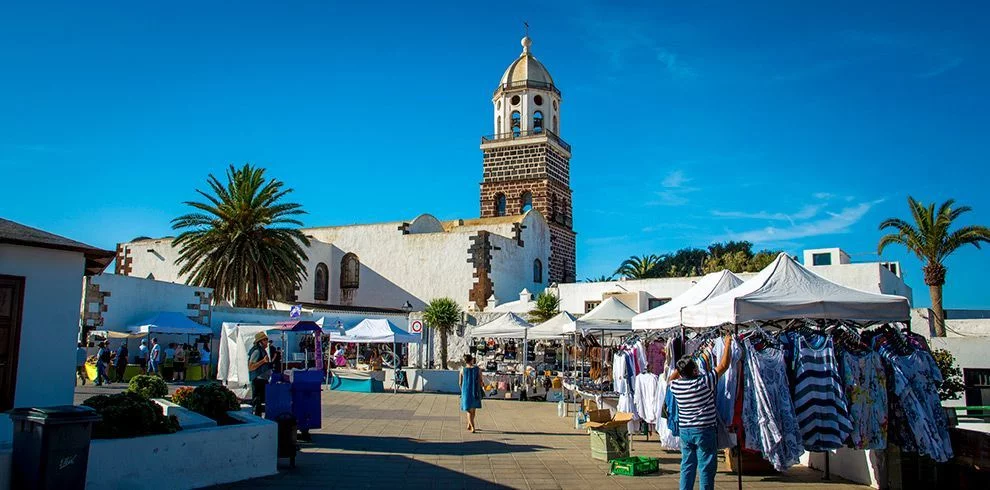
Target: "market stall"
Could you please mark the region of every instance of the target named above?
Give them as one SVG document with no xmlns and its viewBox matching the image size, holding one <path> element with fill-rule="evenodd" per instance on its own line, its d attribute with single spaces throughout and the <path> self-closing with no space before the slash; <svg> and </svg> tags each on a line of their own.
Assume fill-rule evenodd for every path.
<svg viewBox="0 0 990 490">
<path fill-rule="evenodd" d="M 179 340 L 173 343 L 183 343 L 192 347 L 187 351 L 186 365 L 183 379 L 187 381 L 196 381 L 202 379 L 202 370 L 199 365 L 199 357 L 198 340 L 203 339 L 208 343 L 213 334 L 212 328 L 193 321 L 183 313 L 177 312 L 160 312 L 138 324 L 127 328 L 127 332 L 134 335 L 143 336 L 147 341 L 150 349 L 152 338 L 162 336 L 159 340 L 162 345 L 162 349 L 166 349 L 170 343 L 164 336 Z M 162 371 L 164 375 L 171 370 L 174 359 L 166 359 Z M 132 355 L 137 353 L 137 349 L 133 349 Z M 166 379 L 171 378 L 167 374 Z"/>
<path fill-rule="evenodd" d="M 89 341 L 87 344 L 95 345 L 97 342 L 105 340 L 110 342 L 110 350 L 116 354 L 116 349 L 120 343 L 124 343 L 128 344 L 129 359 L 124 372 L 122 381 L 128 381 L 133 377 L 144 373 L 139 362 L 130 362 L 131 359 L 137 361 L 137 343 L 133 342 L 135 350 L 131 350 L 132 341 L 144 337 L 144 334 L 134 334 L 127 332 L 120 332 L 109 330 L 94 330 L 89 332 Z M 88 357 L 85 366 L 87 378 L 95 382 L 97 377 L 97 371 L 95 351 L 93 348 L 87 350 L 95 353 Z M 114 363 L 116 363 L 116 357 L 114 357 Z"/>
<path fill-rule="evenodd" d="M 400 373 L 402 365 L 401 358 L 398 354 L 397 344 L 417 343 L 421 342 L 421 336 L 409 333 L 396 326 L 386 319 L 365 319 L 356 325 L 342 332 L 338 329 L 326 329 L 328 344 L 339 343 L 354 344 L 358 346 L 362 344 L 392 345 L 392 351 L 393 355 L 392 366 L 396 371 L 396 382 L 393 389 L 396 390 L 401 381 Z M 380 366 L 373 366 L 369 365 L 367 370 L 351 369 L 344 367 L 336 367 L 328 372 L 327 381 L 330 389 L 345 391 L 368 392 L 380 392 L 384 390 L 383 386 L 385 375 Z"/>
<path fill-rule="evenodd" d="M 266 388 L 266 402 L 265 419 L 276 420 L 283 413 L 290 413 L 295 417 L 298 430 L 305 431 L 321 427 L 322 419 L 320 393 L 324 377 L 321 334 L 323 320 L 318 321 L 296 320 L 277 323 L 271 331 L 281 333 L 284 346 L 286 335 L 290 333 L 312 335 L 316 346 L 315 365 L 312 369 L 287 369 L 283 358 L 274 371 L 280 374 L 274 376 Z"/>
<path fill-rule="evenodd" d="M 599 401 L 599 405 L 618 405 L 618 396 L 610 381 L 613 375 L 611 364 L 607 361 L 612 359 L 612 355 L 623 343 L 623 338 L 632 334 L 631 321 L 636 315 L 635 311 L 614 297 L 608 297 L 600 304 L 584 315 L 564 325 L 563 332 L 575 338 L 574 345 L 581 349 L 581 362 L 589 365 L 586 378 L 582 364 L 577 376 L 572 376 L 565 380 L 569 386 L 576 386 L 576 392 L 586 397 L 592 394 Z"/>
<path fill-rule="evenodd" d="M 697 304 L 720 295 L 733 289 L 742 284 L 743 280 L 728 270 L 723 270 L 718 272 L 707 274 L 697 281 L 691 288 L 662 305 L 634 316 L 631 321 L 631 328 L 636 331 L 651 330 L 663 330 L 671 328 L 680 328 L 682 324 L 681 313 L 683 309 Z"/>
<path fill-rule="evenodd" d="M 486 398 L 495 398 L 519 399 L 526 397 L 530 394 L 528 374 L 535 377 L 535 373 L 527 372 L 527 367 L 529 331 L 533 328 L 531 324 L 514 313 L 502 313 L 492 318 L 487 322 L 471 329 L 470 336 L 480 343 L 475 343 L 476 362 L 482 370 Z M 520 356 L 517 341 L 522 344 L 522 352 Z"/>
</svg>

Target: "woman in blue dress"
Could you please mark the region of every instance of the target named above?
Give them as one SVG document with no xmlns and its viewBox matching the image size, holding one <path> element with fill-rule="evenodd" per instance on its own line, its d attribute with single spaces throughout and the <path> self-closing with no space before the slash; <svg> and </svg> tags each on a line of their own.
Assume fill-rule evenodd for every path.
<svg viewBox="0 0 990 490">
<path fill-rule="evenodd" d="M 461 390 L 461 409 L 467 412 L 468 416 L 468 422 L 467 429 L 471 432 L 475 432 L 475 417 L 476 409 L 481 408 L 482 389 L 483 383 L 480 368 L 474 365 L 474 358 L 469 354 L 465 354 L 464 359 L 465 366 L 461 370 L 459 377 L 459 383 Z"/>
</svg>

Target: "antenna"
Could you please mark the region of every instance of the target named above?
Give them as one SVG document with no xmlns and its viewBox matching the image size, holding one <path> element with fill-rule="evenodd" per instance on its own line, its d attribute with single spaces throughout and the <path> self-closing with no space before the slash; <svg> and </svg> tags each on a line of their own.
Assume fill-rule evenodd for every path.
<svg viewBox="0 0 990 490">
<path fill-rule="evenodd" d="M 527 36 L 528 38 L 529 25 L 527 21 L 525 21 L 523 22 L 524 26 L 525 36 Z"/>
</svg>

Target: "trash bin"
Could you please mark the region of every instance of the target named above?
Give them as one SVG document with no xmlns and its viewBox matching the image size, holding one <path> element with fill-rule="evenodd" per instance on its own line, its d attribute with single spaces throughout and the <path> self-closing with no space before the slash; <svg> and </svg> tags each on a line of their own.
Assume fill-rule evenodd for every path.
<svg viewBox="0 0 990 490">
<path fill-rule="evenodd" d="M 9 412 L 13 425 L 12 488 L 19 489 L 76 489 L 83 490 L 85 486 L 92 424 L 100 420 L 100 416 L 91 407 L 66 405 L 40 408 L 17 408 Z"/>
<path fill-rule="evenodd" d="M 278 426 L 278 447 L 277 452 L 278 458 L 290 458 L 290 467 L 295 467 L 295 459 L 297 448 L 297 443 L 296 436 L 297 426 L 295 417 L 290 413 L 284 413 L 277 417 L 276 422 Z"/>
<path fill-rule="evenodd" d="M 307 430 L 321 428 L 322 423 L 321 404 L 321 391 L 323 380 L 323 373 L 318 371 L 293 371 L 291 387 L 292 404 L 291 411 L 296 418 L 298 430 Z"/>
</svg>

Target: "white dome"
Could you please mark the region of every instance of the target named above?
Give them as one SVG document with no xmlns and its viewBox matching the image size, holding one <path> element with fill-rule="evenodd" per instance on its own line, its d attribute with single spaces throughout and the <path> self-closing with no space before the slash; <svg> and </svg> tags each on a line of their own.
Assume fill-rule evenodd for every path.
<svg viewBox="0 0 990 490">
<path fill-rule="evenodd" d="M 507 68 L 500 82 L 502 86 L 523 86 L 528 82 L 532 82 L 539 85 L 554 85 L 553 79 L 543 64 L 538 61 L 530 52 L 530 48 L 532 41 L 528 36 L 521 39 L 523 50 L 519 57 Z"/>
</svg>

